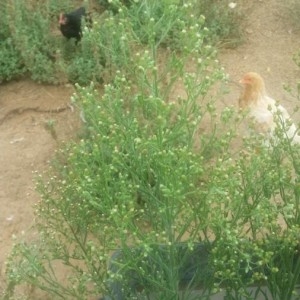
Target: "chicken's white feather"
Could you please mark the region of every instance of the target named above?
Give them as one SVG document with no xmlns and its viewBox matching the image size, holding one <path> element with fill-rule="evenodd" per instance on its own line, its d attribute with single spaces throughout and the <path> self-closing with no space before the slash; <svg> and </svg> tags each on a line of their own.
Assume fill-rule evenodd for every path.
<svg viewBox="0 0 300 300">
<path fill-rule="evenodd" d="M 273 99 L 266 94 L 264 82 L 260 75 L 253 72 L 251 72 L 246 74 L 240 82 L 245 85 L 245 89 L 239 100 L 239 104 L 242 109 L 249 109 L 249 115 L 254 121 L 259 131 L 268 134 L 268 137 L 276 138 L 277 134 L 276 130 L 278 130 L 284 135 L 282 136 L 290 139 L 293 144 L 300 144 L 300 137 L 297 132 L 298 130 L 296 126 L 291 119 L 290 115 L 284 107 L 280 105 Z"/>
</svg>

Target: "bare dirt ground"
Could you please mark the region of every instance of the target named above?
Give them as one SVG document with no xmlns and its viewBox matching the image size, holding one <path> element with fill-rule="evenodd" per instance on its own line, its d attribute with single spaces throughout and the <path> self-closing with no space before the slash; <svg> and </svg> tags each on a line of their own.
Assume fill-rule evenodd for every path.
<svg viewBox="0 0 300 300">
<path fill-rule="evenodd" d="M 294 108 L 298 105 L 297 99 L 293 97 L 283 89 L 283 84 L 289 84 L 294 88 L 300 79 L 300 70 L 292 59 L 293 55 L 300 51 L 300 32 L 289 19 L 289 14 L 286 1 L 274 0 L 254 0 L 249 2 L 244 10 L 246 14 L 245 25 L 245 42 L 240 46 L 235 49 L 222 50 L 220 54 L 220 61 L 233 82 L 238 83 L 244 73 L 251 71 L 258 72 L 265 80 L 267 92 L 273 98 L 277 100 L 285 106 L 288 111 L 292 114 Z M 226 97 L 226 104 L 231 105 L 236 105 L 240 90 L 239 86 L 233 83 L 228 97 Z M 300 120 L 300 114 L 294 116 L 297 122 Z"/>
<path fill-rule="evenodd" d="M 34 177 L 34 171 L 40 172 L 46 169 L 55 151 L 63 141 L 69 140 L 75 137 L 81 122 L 77 112 L 71 110 L 69 106 L 71 96 L 74 90 L 71 86 L 50 86 L 40 85 L 28 80 L 17 81 L 0 85 L 0 201 L 1 205 L 0 222 L 0 293 L 5 285 L 4 273 L 5 269 L 5 260 L 11 249 L 13 242 L 13 237 L 21 237 L 32 225 L 34 221 L 33 205 L 39 200 L 39 196 L 35 190 Z M 282 83 L 289 83 L 294 87 L 300 78 L 300 70 L 292 60 L 293 54 L 300 50 L 300 35 L 289 21 L 281 0 L 253 0 L 247 4 L 246 13 L 246 25 L 245 42 L 239 48 L 222 50 L 219 57 L 221 63 L 233 82 L 230 86 L 230 92 L 219 105 L 236 105 L 240 89 L 236 83 L 246 71 L 256 71 L 264 77 L 269 95 L 278 100 L 292 113 L 294 107 L 298 105 L 297 100 L 284 91 Z M 56 137 L 49 130 L 49 124 L 54 124 Z M 300 112 L 292 117 L 297 121 L 300 121 Z M 41 299 L 38 296 L 30 299 Z M 242 5 L 238 0 L 238 5 Z"/>
</svg>

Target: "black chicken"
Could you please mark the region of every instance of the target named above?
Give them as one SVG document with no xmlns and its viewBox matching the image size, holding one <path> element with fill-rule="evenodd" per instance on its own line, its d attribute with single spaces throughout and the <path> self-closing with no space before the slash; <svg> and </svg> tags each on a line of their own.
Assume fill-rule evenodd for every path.
<svg viewBox="0 0 300 300">
<path fill-rule="evenodd" d="M 76 39 L 76 44 L 81 40 L 82 34 L 81 25 L 81 21 L 82 17 L 86 17 L 87 16 L 86 11 L 84 7 L 81 7 L 77 9 L 76 10 L 69 13 L 61 13 L 59 19 L 60 30 L 61 32 L 67 39 L 74 38 Z M 91 18 L 87 19 L 88 22 L 91 23 Z"/>
</svg>

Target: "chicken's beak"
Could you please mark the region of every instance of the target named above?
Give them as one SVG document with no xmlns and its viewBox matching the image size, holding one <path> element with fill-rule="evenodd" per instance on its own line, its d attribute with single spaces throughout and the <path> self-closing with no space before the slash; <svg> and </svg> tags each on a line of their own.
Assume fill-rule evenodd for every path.
<svg viewBox="0 0 300 300">
<path fill-rule="evenodd" d="M 65 25 L 66 23 L 66 18 L 62 12 L 59 17 L 59 25 Z"/>
<path fill-rule="evenodd" d="M 246 84 L 246 82 L 244 78 L 243 78 L 239 80 L 239 83 L 242 84 Z"/>
</svg>

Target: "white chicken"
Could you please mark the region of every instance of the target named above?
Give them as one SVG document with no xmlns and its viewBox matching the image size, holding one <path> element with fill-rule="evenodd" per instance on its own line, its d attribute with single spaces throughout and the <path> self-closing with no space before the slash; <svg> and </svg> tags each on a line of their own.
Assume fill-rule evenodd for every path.
<svg viewBox="0 0 300 300">
<path fill-rule="evenodd" d="M 297 133 L 297 127 L 292 121 L 286 109 L 280 105 L 273 99 L 269 97 L 266 93 L 264 81 L 260 75 L 254 72 L 250 72 L 245 74 L 240 81 L 244 86 L 244 90 L 239 100 L 239 106 L 242 110 L 249 109 L 249 115 L 253 120 L 255 129 L 259 132 L 268 135 L 274 139 L 281 136 L 290 140 L 292 144 L 300 144 L 300 137 Z"/>
</svg>

